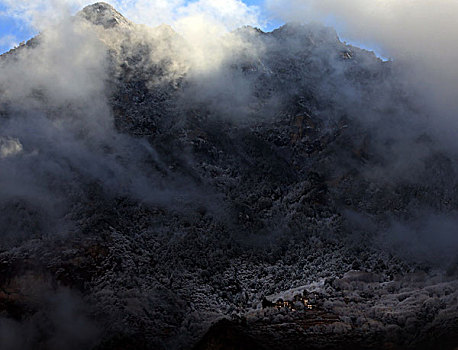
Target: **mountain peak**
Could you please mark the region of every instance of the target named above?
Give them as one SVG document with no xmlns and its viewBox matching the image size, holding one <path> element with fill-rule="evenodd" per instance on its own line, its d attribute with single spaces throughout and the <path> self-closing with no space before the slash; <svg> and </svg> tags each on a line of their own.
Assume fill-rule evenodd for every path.
<svg viewBox="0 0 458 350">
<path fill-rule="evenodd" d="M 305 24 L 289 22 L 271 32 L 276 37 L 285 39 L 286 38 L 291 38 L 298 37 L 307 38 L 315 43 L 318 42 L 325 43 L 323 42 L 333 43 L 340 42 L 338 35 L 334 28 L 330 27 L 317 23 L 311 23 Z"/>
<path fill-rule="evenodd" d="M 109 4 L 102 2 L 98 2 L 87 6 L 77 14 L 83 18 L 96 25 L 101 25 L 107 28 L 112 28 L 116 26 L 123 25 L 129 25 L 130 23 L 127 19 L 118 12 L 114 7 Z"/>
</svg>

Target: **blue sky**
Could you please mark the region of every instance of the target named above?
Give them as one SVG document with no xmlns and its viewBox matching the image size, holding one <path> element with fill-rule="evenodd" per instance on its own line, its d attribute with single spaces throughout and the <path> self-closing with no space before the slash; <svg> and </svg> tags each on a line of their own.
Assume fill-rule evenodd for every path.
<svg viewBox="0 0 458 350">
<path fill-rule="evenodd" d="M 34 32 L 24 23 L 20 21 L 10 17 L 4 15 L 0 15 L 0 54 L 10 49 L 12 45 L 17 44 L 17 41 L 22 41 L 28 39 L 33 36 Z M 4 4 L 0 0 L 0 14 L 2 14 L 6 9 Z"/>
</svg>

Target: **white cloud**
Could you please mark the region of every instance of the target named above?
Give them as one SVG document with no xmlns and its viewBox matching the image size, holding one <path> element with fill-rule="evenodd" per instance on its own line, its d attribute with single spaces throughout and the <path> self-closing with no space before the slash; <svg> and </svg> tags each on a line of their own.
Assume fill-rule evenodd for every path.
<svg viewBox="0 0 458 350">
<path fill-rule="evenodd" d="M 110 2 L 129 18 L 135 22 L 141 23 L 153 26 L 159 25 L 163 23 L 173 25 L 177 22 L 190 17 L 202 17 L 211 22 L 217 22 L 227 29 L 233 29 L 245 25 L 259 25 L 259 8 L 255 6 L 249 6 L 240 0 L 199 0 L 195 1 L 173 0 L 168 1 L 160 0 L 149 1 L 149 0 L 115 0 Z"/>
<path fill-rule="evenodd" d="M 185 17 L 204 16 L 211 20 L 222 24 L 228 29 L 234 29 L 246 25 L 251 25 L 256 26 L 260 24 L 259 13 L 259 8 L 252 6 L 248 6 L 239 0 L 198 0 L 200 1 L 193 2 L 186 6 L 179 8 L 177 12 L 181 18 Z"/>
<path fill-rule="evenodd" d="M 18 45 L 19 40 L 13 35 L 6 35 L 2 37 L 0 37 L 0 47 L 6 47 L 11 48 Z"/>
<path fill-rule="evenodd" d="M 216 22 L 229 31 L 243 25 L 260 25 L 260 9 L 255 6 L 249 6 L 240 0 L 199 0 L 195 1 L 173 0 L 113 0 L 106 2 L 111 4 L 128 18 L 135 22 L 155 26 L 165 23 L 173 26 L 177 22 L 190 17 L 202 17 L 211 22 Z M 93 0 L 2 0 L 7 10 L 2 14 L 12 17 L 18 18 L 30 24 L 40 30 L 59 19 L 72 13 L 84 6 L 96 2 Z"/>
<path fill-rule="evenodd" d="M 2 3 L 6 9 L 1 14 L 4 16 L 15 18 L 27 24 L 36 30 L 41 30 L 69 15 L 78 8 L 90 2 L 91 1 L 79 0 L 3 0 Z"/>
<path fill-rule="evenodd" d="M 0 158 L 5 158 L 16 155 L 22 152 L 23 148 L 22 144 L 17 139 L 11 138 L 0 137 Z"/>
<path fill-rule="evenodd" d="M 341 26 L 345 35 L 360 41 L 371 41 L 376 40 L 386 51 L 385 53 L 395 55 L 425 51 L 430 48 L 441 48 L 452 39 L 458 37 L 458 28 L 456 24 L 456 16 L 458 12 L 458 2 L 447 0 L 406 0 L 402 1 L 396 0 L 267 0 L 268 9 L 282 19 L 288 21 L 304 21 L 319 20 L 323 21 L 331 17 Z"/>
</svg>

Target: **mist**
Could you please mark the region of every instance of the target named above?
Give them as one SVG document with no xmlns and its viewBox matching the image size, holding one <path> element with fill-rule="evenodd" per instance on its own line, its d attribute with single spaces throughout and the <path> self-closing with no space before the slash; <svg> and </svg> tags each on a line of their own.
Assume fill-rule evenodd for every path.
<svg viewBox="0 0 458 350">
<path fill-rule="evenodd" d="M 273 16 L 286 21 L 298 21 L 303 22 L 316 21 L 336 26 L 341 37 L 354 42 L 361 43 L 368 47 L 376 47 L 381 55 L 392 60 L 399 69 L 400 80 L 406 85 L 406 89 L 422 94 L 416 102 L 423 107 L 430 116 L 430 124 L 451 149 L 453 146 L 453 137 L 457 129 L 456 113 L 458 109 L 456 89 L 454 88 L 458 79 L 456 64 L 458 57 L 458 49 L 454 44 L 458 39 L 458 30 L 455 23 L 455 19 L 458 12 L 458 3 L 454 1 L 432 1 L 428 0 L 412 1 L 379 0 L 367 1 L 362 0 L 348 1 L 320 1 L 294 0 L 290 1 L 268 0 L 267 5 Z"/>
<path fill-rule="evenodd" d="M 48 349 L 60 349 L 64 347 L 72 349 L 86 349 L 93 348 L 97 343 L 100 337 L 100 331 L 99 327 L 90 317 L 90 307 L 84 302 L 79 294 L 66 288 L 58 288 L 56 291 L 45 285 L 37 285 L 32 283 L 27 287 L 28 298 L 34 298 L 36 302 L 46 305 L 45 309 L 36 313 L 28 319 L 21 322 L 0 316 L 0 346 L 6 350 L 22 350 L 35 349 L 41 338 L 47 340 L 41 345 Z"/>
<path fill-rule="evenodd" d="M 267 1 L 266 5 L 274 18 L 287 22 L 335 24 L 341 37 L 377 48 L 392 61 L 386 63 L 339 42 L 334 31 L 316 24 L 301 25 L 284 29 L 288 36 L 277 30 L 275 39 L 261 34 L 252 28 L 236 29 L 243 25 L 261 26 L 265 24 L 259 9 L 236 0 L 222 3 L 202 0 L 189 3 L 181 1 L 166 2 L 128 1 L 111 2 L 133 22 L 117 14 L 115 26 L 93 25 L 94 18 L 71 18 L 71 12 L 89 2 L 56 0 L 52 2 L 7 2 L 9 15 L 19 17 L 41 32 L 33 49 L 22 47 L 13 58 L 1 62 L 1 104 L 14 118 L 7 118 L 2 126 L 0 149 L 0 161 L 6 165 L 1 175 L 4 184 L 4 208 L 17 208 L 10 200 L 34 201 L 30 226 L 43 210 L 51 216 L 61 217 L 70 196 L 84 196 L 84 189 L 77 184 L 89 181 L 100 183 L 105 190 L 151 201 L 164 200 L 185 187 L 191 188 L 189 179 L 177 178 L 171 182 L 144 165 L 152 163 L 162 169 L 170 167 L 148 141 L 131 137 L 118 129 L 136 130 L 137 126 L 128 124 L 125 117 L 116 113 L 118 105 L 124 111 L 122 104 L 111 97 L 115 79 L 132 69 L 138 73 L 131 82 L 147 81 L 144 93 L 154 96 L 157 90 L 165 91 L 172 103 L 150 110 L 154 113 L 163 108 L 174 116 L 170 121 L 150 120 L 151 125 L 182 125 L 191 106 L 214 119 L 222 118 L 240 125 L 253 120 L 267 120 L 275 116 L 296 97 L 308 90 L 319 100 L 332 102 L 332 107 L 307 106 L 306 111 L 323 116 L 327 124 L 339 123 L 341 109 L 363 125 L 371 140 L 371 149 L 382 161 L 362 170 L 366 179 L 387 184 L 432 182 L 423 173 L 434 155 L 444 152 L 453 158 L 458 150 L 453 140 L 458 97 L 453 87 L 458 78 L 455 67 L 457 53 L 454 47 L 443 49 L 458 37 L 452 18 L 457 9 L 454 3 L 408 2 L 380 1 Z M 326 50 L 352 50 L 357 53 L 361 67 L 378 77 L 371 82 L 356 83 L 351 70 L 338 58 L 329 57 Z M 300 81 L 294 80 L 294 71 L 278 74 L 277 67 L 299 55 L 311 60 L 297 69 L 298 74 L 305 74 Z M 432 142 L 419 141 L 424 134 L 433 135 Z M 192 156 L 187 155 L 181 160 L 193 165 Z M 390 79 L 382 78 L 385 70 L 390 72 Z M 323 47 L 313 48 L 316 42 L 323 42 Z M 190 189 L 190 198 L 200 190 Z M 336 165 L 334 173 L 345 172 Z M 305 39 L 312 48 L 304 49 Z M 456 166 L 452 158 L 450 162 L 452 171 Z"/>
<path fill-rule="evenodd" d="M 2 119 L 0 148 L 2 165 L 0 175 L 2 186 L 0 198 L 3 213 L 1 229 L 3 244 L 35 235 L 72 231 L 72 227 L 63 218 L 75 203 L 86 200 L 91 195 L 85 187 L 89 184 L 99 184 L 108 195 L 129 195 L 141 200 L 156 202 L 168 201 L 171 192 L 170 183 L 164 188 L 159 177 L 145 170 L 145 163 L 160 162 L 155 151 L 145 142 L 120 133 L 116 130 L 108 97 L 109 61 L 107 45 L 97 35 L 98 28 L 90 23 L 77 18 L 63 17 L 58 22 L 47 28 L 28 46 L 24 46 L 11 56 L 4 57 L 0 64 L 0 102 L 6 115 Z"/>
<path fill-rule="evenodd" d="M 362 311 L 381 310 L 377 325 L 390 317 L 383 307 L 396 305 L 412 316 L 412 307 L 389 291 L 404 293 L 407 285 L 421 309 L 424 300 L 416 296 L 421 284 L 410 284 L 410 272 L 438 270 L 420 283 L 442 283 L 457 271 L 458 148 L 454 139 L 458 106 L 455 40 L 458 32 L 451 23 L 457 8 L 452 2 L 336 1 L 265 1 L 271 18 L 289 23 L 268 33 L 262 30 L 268 23 L 260 8 L 235 0 L 112 1 L 83 8 L 90 0 L 6 1 L 6 13 L 35 29 L 40 34 L 0 58 L 0 290 L 8 302 L 34 306 L 29 310 L 0 313 L 0 346 L 11 349 L 32 348 L 38 343 L 53 350 L 71 344 L 76 349 L 130 342 L 161 348 L 188 348 L 214 320 L 260 310 L 257 304 L 267 296 L 287 290 L 323 289 L 325 304 L 354 307 L 344 299 L 346 289 L 334 289 L 339 282 L 377 285 L 372 294 L 353 289 Z M 342 42 L 342 38 L 376 48 L 386 61 L 370 51 Z M 446 294 L 447 311 L 456 306 Z"/>
<path fill-rule="evenodd" d="M 127 69 L 135 69 L 138 73 L 133 82 L 146 81 L 146 94 L 154 94 L 158 89 L 176 97 L 176 101 L 166 111 L 174 110 L 179 125 L 185 104 L 201 104 L 212 113 L 240 119 L 249 112 L 245 106 L 253 96 L 249 82 L 241 75 L 233 75 L 232 60 L 239 55 L 253 59 L 261 50 L 228 31 L 246 21 L 254 23 L 253 11 L 237 0 L 222 13 L 215 11 L 219 6 L 196 3 L 186 7 L 173 8 L 174 16 L 167 18 L 183 35 L 178 34 L 168 25 L 153 27 L 131 23 L 117 12 L 115 26 L 107 23 L 110 18 L 96 17 L 91 13 L 81 12 L 79 16 L 71 16 L 73 9 L 85 2 L 74 1 L 32 2 L 7 2 L 9 15 L 18 17 L 41 32 L 38 36 L 12 53 L 4 56 L 0 64 L 0 103 L 3 117 L 0 129 L 0 161 L 2 165 L 0 181 L 3 185 L 0 194 L 0 204 L 4 213 L 1 219 L 2 246 L 7 247 L 29 238 L 73 232 L 77 229 L 68 213 L 94 196 L 86 187 L 96 185 L 107 197 L 125 196 L 138 200 L 182 209 L 186 202 L 208 200 L 209 193 L 197 187 L 191 173 L 174 175 L 170 168 L 171 157 L 162 151 L 161 156 L 145 138 L 135 138 L 123 131 L 120 125 L 127 117 L 114 113 L 112 92 L 117 88 L 116 78 L 127 75 Z M 186 75 L 188 87 L 178 94 L 174 91 Z M 194 161 L 185 154 L 180 161 L 183 168 Z M 241 106 L 236 118 L 234 111 L 226 112 L 235 106 Z M 135 7 L 145 10 L 146 3 L 139 2 Z M 130 68 L 127 62 L 133 62 Z"/>
</svg>

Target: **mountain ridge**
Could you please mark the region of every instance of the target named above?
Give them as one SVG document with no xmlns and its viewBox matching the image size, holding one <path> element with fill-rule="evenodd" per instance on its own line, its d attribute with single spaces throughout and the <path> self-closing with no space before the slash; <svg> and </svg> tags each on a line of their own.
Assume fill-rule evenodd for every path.
<svg viewBox="0 0 458 350">
<path fill-rule="evenodd" d="M 437 348 L 452 349 L 457 339 L 457 264 L 454 230 L 458 210 L 455 155 L 443 149 L 403 82 L 398 69 L 365 51 L 341 43 L 335 31 L 313 25 L 288 24 L 268 34 L 252 28 L 241 29 L 209 43 L 188 41 L 168 27 L 149 28 L 132 24 L 107 3 L 95 3 L 77 14 L 84 22 L 70 21 L 35 43 L 17 50 L 13 59 L 0 60 L 0 184 L 0 236 L 0 336 L 5 328 L 9 348 L 64 347 L 104 349 L 121 348 L 152 349 L 225 348 L 248 341 L 266 349 L 327 348 Z"/>
</svg>

